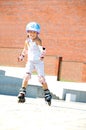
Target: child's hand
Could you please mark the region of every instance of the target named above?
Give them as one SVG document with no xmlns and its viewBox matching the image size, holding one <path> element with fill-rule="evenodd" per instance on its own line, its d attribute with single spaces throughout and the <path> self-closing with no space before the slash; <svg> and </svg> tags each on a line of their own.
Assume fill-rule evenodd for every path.
<svg viewBox="0 0 86 130">
<path fill-rule="evenodd" d="M 23 60 L 24 59 L 24 55 L 20 54 L 20 57 L 19 55 L 18 60 L 19 62 Z"/>
</svg>

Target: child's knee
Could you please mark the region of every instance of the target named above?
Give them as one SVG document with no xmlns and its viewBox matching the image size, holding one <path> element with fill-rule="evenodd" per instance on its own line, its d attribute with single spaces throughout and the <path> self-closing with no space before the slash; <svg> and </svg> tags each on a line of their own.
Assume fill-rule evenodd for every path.
<svg viewBox="0 0 86 130">
<path fill-rule="evenodd" d="M 27 81 L 30 79 L 31 79 L 31 74 L 30 73 L 26 73 L 25 77 L 24 75 L 24 80 Z"/>
<path fill-rule="evenodd" d="M 39 76 L 39 81 L 41 84 L 45 84 L 46 82 L 45 78 L 43 76 Z"/>
</svg>

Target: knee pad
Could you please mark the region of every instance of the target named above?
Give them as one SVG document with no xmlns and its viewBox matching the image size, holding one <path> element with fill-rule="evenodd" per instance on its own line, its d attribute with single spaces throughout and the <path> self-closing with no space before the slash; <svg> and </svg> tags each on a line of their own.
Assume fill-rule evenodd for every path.
<svg viewBox="0 0 86 130">
<path fill-rule="evenodd" d="M 27 82 L 30 78 L 31 80 L 31 74 L 30 73 L 26 73 L 24 77 L 24 78 Z"/>
<path fill-rule="evenodd" d="M 43 76 L 39 76 L 39 81 L 41 84 L 45 84 L 46 82 L 44 77 Z"/>
</svg>

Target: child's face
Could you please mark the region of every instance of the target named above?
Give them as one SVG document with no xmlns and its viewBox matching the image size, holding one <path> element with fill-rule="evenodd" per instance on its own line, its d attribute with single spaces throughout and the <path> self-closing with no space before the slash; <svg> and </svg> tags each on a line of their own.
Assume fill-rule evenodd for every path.
<svg viewBox="0 0 86 130">
<path fill-rule="evenodd" d="M 27 34 L 28 37 L 33 40 L 37 37 L 38 33 L 34 31 L 28 31 Z"/>
</svg>

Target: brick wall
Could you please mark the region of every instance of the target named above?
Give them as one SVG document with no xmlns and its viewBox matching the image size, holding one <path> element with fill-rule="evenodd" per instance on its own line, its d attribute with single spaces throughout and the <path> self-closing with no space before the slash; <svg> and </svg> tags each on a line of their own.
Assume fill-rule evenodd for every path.
<svg viewBox="0 0 86 130">
<path fill-rule="evenodd" d="M 68 62 L 63 62 L 62 65 L 61 70 L 62 68 L 61 74 L 61 78 L 62 76 L 65 81 L 65 78 L 71 81 L 71 80 L 76 81 L 86 81 L 86 77 L 83 78 L 83 74 L 86 75 L 86 70 L 83 64 L 86 60 L 86 8 L 86 1 L 84 0 L 59 0 L 42 0 L 44 1 L 38 0 L 0 0 L 0 65 L 17 66 L 25 66 L 25 61 L 21 64 L 16 61 L 17 57 L 23 47 L 23 44 L 26 37 L 25 28 L 26 24 L 29 22 L 33 21 L 37 21 L 41 26 L 41 32 L 40 37 L 42 38 L 43 44 L 47 49 L 47 55 L 45 61 L 45 68 L 46 74 L 55 75 L 57 74 L 58 62 L 58 58 L 55 57 L 61 56 L 63 57 L 63 61 L 70 61 Z M 74 76 L 75 68 L 77 68 L 76 72 L 77 70 L 76 76 Z M 77 63 L 80 62 L 80 64 Z"/>
<path fill-rule="evenodd" d="M 82 81 L 85 82 L 86 82 L 86 61 L 83 65 L 82 76 Z"/>
</svg>

